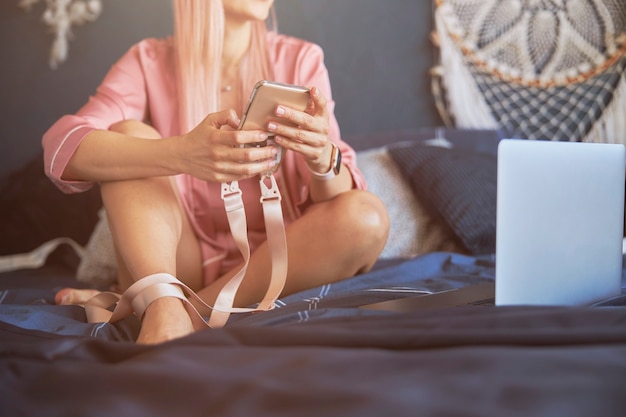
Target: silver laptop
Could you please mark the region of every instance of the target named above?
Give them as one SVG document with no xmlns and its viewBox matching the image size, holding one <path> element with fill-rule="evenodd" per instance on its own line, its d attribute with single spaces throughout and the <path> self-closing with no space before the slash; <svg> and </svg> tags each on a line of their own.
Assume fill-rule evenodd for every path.
<svg viewBox="0 0 626 417">
<path fill-rule="evenodd" d="M 399 311 L 409 311 L 424 308 L 470 305 L 494 305 L 508 305 L 587 305 L 621 295 L 622 256 L 626 149 L 623 145 L 505 139 L 500 142 L 498 152 L 496 251 L 495 283 L 485 283 L 429 295 L 386 301 L 363 306 L 368 309 Z"/>
<path fill-rule="evenodd" d="M 625 150 L 624 145 L 550 141 L 502 140 L 498 149 L 498 163 L 495 292 L 496 305 L 584 305 L 619 295 L 621 291 L 623 225 L 624 218 Z"/>
</svg>

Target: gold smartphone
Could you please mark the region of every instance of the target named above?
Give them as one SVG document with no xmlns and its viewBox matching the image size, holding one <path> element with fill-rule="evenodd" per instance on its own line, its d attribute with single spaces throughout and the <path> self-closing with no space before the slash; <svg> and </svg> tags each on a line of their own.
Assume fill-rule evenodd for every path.
<svg viewBox="0 0 626 417">
<path fill-rule="evenodd" d="M 264 80 L 257 83 L 252 92 L 239 125 L 239 130 L 265 130 L 270 120 L 276 120 L 275 112 L 277 105 L 283 105 L 303 112 L 307 107 L 310 98 L 309 89 L 304 87 Z M 283 119 L 280 123 L 287 123 Z"/>
<path fill-rule="evenodd" d="M 307 107 L 310 97 L 308 88 L 287 84 L 264 80 L 257 83 L 254 87 L 239 125 L 239 130 L 266 130 L 267 124 L 271 120 L 276 120 L 275 111 L 278 105 L 283 105 L 297 110 L 304 111 Z M 275 158 L 276 165 L 273 169 L 265 173 L 266 176 L 271 174 L 277 170 L 283 155 L 283 147 L 277 146 L 278 152 Z M 269 135 L 268 139 L 264 141 L 247 145 L 243 147 L 264 147 L 274 143 L 273 135 Z M 284 120 L 281 120 L 282 123 L 290 124 Z"/>
</svg>

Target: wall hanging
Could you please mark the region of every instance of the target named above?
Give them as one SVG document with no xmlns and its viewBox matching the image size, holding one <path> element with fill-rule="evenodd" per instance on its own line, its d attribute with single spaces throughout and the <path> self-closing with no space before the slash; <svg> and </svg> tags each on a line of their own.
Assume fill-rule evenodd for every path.
<svg viewBox="0 0 626 417">
<path fill-rule="evenodd" d="M 499 128 L 509 137 L 579 141 L 626 143 L 626 0 L 436 0 L 435 20 L 441 56 L 440 66 L 434 70 L 434 93 L 445 96 L 435 98 L 444 119 L 460 128 Z M 443 89 L 439 88 L 438 81 L 442 81 Z"/>
<path fill-rule="evenodd" d="M 73 25 L 81 25 L 96 20 L 101 12 L 102 6 L 100 0 L 20 0 L 18 5 L 29 13 L 36 3 L 45 3 L 46 8 L 42 16 L 43 23 L 50 28 L 54 38 L 51 48 L 49 60 L 49 64 L 52 69 L 55 69 L 68 58 L 69 42 L 73 35 L 72 30 Z"/>
</svg>

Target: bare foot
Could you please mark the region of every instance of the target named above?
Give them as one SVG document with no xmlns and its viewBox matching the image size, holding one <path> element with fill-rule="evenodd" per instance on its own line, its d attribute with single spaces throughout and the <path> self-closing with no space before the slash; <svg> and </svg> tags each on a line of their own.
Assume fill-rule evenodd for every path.
<svg viewBox="0 0 626 417">
<path fill-rule="evenodd" d="M 171 297 L 164 297 L 156 300 L 148 306 L 143 316 L 140 332 L 136 343 L 142 344 L 156 344 L 183 337 L 194 332 L 193 323 L 181 300 Z M 94 296 L 100 293 L 100 291 L 91 289 L 83 289 L 65 288 L 58 291 L 55 297 L 55 303 L 59 305 L 83 305 Z"/>
<path fill-rule="evenodd" d="M 183 337 L 194 332 L 192 321 L 184 306 L 182 301 L 173 297 L 164 297 L 156 300 L 148 306 L 143 316 L 140 333 L 136 342 L 142 344 L 156 344 Z"/>
<path fill-rule="evenodd" d="M 82 305 L 86 303 L 89 299 L 96 295 L 100 293 L 100 291 L 92 289 L 85 289 L 63 288 L 56 293 L 55 298 L 55 303 L 58 305 Z"/>
</svg>

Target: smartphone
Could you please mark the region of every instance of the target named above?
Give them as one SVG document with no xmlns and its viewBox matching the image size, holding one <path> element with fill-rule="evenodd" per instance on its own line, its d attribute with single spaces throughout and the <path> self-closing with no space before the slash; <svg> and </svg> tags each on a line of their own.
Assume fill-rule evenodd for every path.
<svg viewBox="0 0 626 417">
<path fill-rule="evenodd" d="M 264 80 L 257 83 L 254 87 L 239 125 L 239 130 L 265 130 L 269 121 L 276 118 L 275 112 L 277 105 L 283 105 L 297 110 L 304 111 L 307 107 L 310 98 L 309 89 L 304 87 Z M 276 166 L 270 171 L 263 174 L 268 177 L 277 170 L 283 155 L 283 147 L 277 146 L 278 152 L 275 158 Z M 274 143 L 273 135 L 269 135 L 268 139 L 264 141 L 252 144 L 244 145 L 244 147 L 264 147 Z M 283 120 L 280 122 L 290 124 Z"/>
<path fill-rule="evenodd" d="M 268 122 L 273 119 L 276 119 L 275 112 L 277 105 L 283 105 L 301 111 L 306 109 L 310 98 L 309 89 L 304 87 L 264 80 L 257 83 L 254 87 L 239 125 L 239 130 L 265 130 Z"/>
</svg>

